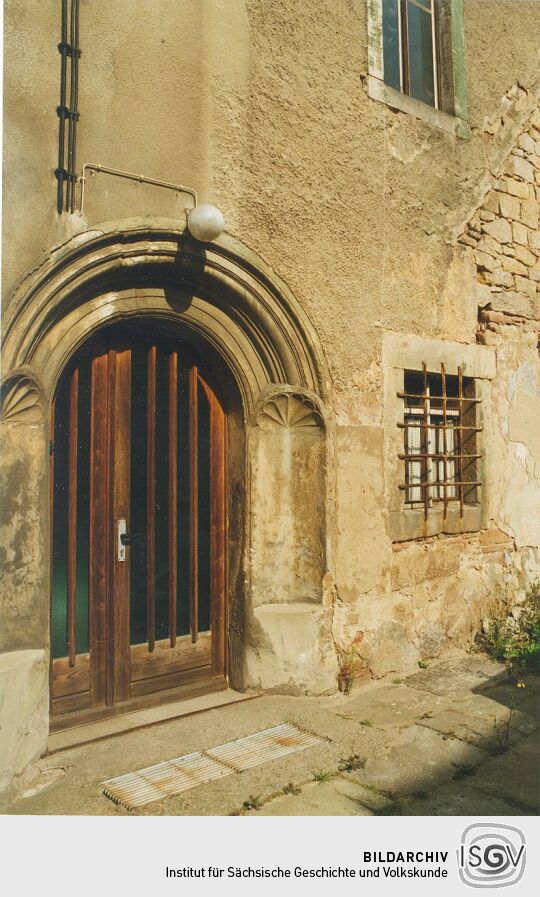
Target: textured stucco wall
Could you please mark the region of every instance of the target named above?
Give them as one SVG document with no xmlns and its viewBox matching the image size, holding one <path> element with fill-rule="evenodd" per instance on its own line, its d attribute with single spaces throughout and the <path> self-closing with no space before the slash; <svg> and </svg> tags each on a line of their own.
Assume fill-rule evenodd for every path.
<svg viewBox="0 0 540 897">
<path fill-rule="evenodd" d="M 367 97 L 367 0 L 142 0 L 81 0 L 80 120 L 77 159 L 105 164 L 188 185 L 224 210 L 228 233 L 263 259 L 297 299 L 318 334 L 331 375 L 333 394 L 325 460 L 330 497 L 336 488 L 332 514 L 324 517 L 314 497 L 300 503 L 326 539 L 328 570 L 323 579 L 319 624 L 304 606 L 293 610 L 305 623 L 283 617 L 285 604 L 261 603 L 267 636 L 258 656 L 252 654 L 245 680 L 279 687 L 299 673 L 290 659 L 316 645 L 299 687 L 325 688 L 336 667 L 332 658 L 318 685 L 312 673 L 323 653 L 332 654 L 328 607 L 333 603 L 334 643 L 345 650 L 355 638 L 363 662 L 375 675 L 413 665 L 420 657 L 433 655 L 451 637 L 464 644 L 478 624 L 482 604 L 500 580 L 520 590 L 537 575 L 538 519 L 533 504 L 538 479 L 537 436 L 537 305 L 521 320 L 486 318 L 486 285 L 471 244 L 462 241 L 522 135 L 528 133 L 538 98 L 540 3 L 497 0 L 465 0 L 465 32 L 470 140 L 463 140 Z M 487 405 L 485 512 L 488 520 L 481 532 L 392 544 L 387 515 L 388 463 L 385 453 L 383 338 L 388 331 L 473 345 L 479 341 L 496 349 L 497 367 Z M 99 175 L 88 180 L 85 216 L 58 216 L 55 209 L 60 58 L 58 4 L 5 0 L 5 48 L 4 305 L 18 281 L 57 245 L 108 220 L 183 216 L 183 201 L 156 189 Z M 38 573 L 45 567 L 37 557 L 32 574 L 39 632 L 37 647 L 47 647 L 45 603 Z M 273 532 L 262 497 L 251 525 L 269 542 Z M 26 599 L 21 603 L 20 628 L 27 625 Z M 36 504 L 23 523 L 30 534 Z M 21 487 L 10 479 L 10 502 Z M 302 559 L 286 559 L 296 572 Z M 303 480 L 296 485 L 307 494 L 310 486 Z M 538 201 L 539 177 L 531 183 Z"/>
</svg>

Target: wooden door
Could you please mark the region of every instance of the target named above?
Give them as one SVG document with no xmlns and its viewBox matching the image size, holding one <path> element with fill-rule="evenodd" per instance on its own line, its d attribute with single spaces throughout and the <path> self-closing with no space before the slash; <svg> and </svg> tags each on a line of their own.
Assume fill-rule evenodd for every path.
<svg viewBox="0 0 540 897">
<path fill-rule="evenodd" d="M 52 552 L 51 648 L 52 716 L 98 716 L 183 693 L 226 685 L 225 612 L 225 417 L 222 407 L 192 355 L 178 349 L 178 342 L 150 337 L 119 338 L 113 332 L 79 353 L 63 376 L 56 393 L 51 426 Z"/>
</svg>

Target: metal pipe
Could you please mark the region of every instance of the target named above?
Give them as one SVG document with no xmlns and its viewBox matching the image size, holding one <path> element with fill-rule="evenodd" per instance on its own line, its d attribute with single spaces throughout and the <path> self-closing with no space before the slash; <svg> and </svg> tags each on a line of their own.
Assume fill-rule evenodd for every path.
<svg viewBox="0 0 540 897">
<path fill-rule="evenodd" d="M 172 190 L 178 193 L 185 193 L 192 196 L 196 208 L 198 201 L 196 191 L 191 188 L 178 184 L 174 184 L 139 175 L 122 170 L 112 168 L 95 163 L 87 162 L 83 164 L 81 176 L 79 180 L 81 184 L 81 190 L 80 213 L 82 215 L 84 211 L 85 183 L 86 179 L 85 172 L 88 170 L 111 175 Z"/>
<path fill-rule="evenodd" d="M 65 131 L 66 109 L 66 85 L 67 63 L 67 0 L 62 0 L 61 39 L 59 46 L 59 51 L 61 54 L 61 74 L 60 97 L 60 104 L 57 111 L 59 116 L 59 130 L 58 163 L 56 174 L 58 184 L 57 189 L 57 210 L 60 215 L 63 210 L 64 202 L 64 190 L 63 188 L 65 176 L 64 164 L 65 158 Z"/>
<path fill-rule="evenodd" d="M 66 211 L 74 212 L 75 196 L 75 156 L 76 152 L 75 145 L 78 96 L 78 57 L 79 53 L 78 42 L 78 19 L 79 7 L 78 0 L 71 0 L 70 44 L 71 62 L 70 96 L 69 113 L 68 142 Z"/>
<path fill-rule="evenodd" d="M 74 21 L 72 20 L 73 37 L 72 46 L 72 67 L 74 88 L 71 105 L 72 117 L 72 149 L 70 187 L 70 204 L 69 208 L 72 214 L 75 210 L 75 193 L 76 171 L 76 149 L 78 110 L 79 61 L 80 52 L 79 47 L 79 0 L 74 0 Z"/>
</svg>

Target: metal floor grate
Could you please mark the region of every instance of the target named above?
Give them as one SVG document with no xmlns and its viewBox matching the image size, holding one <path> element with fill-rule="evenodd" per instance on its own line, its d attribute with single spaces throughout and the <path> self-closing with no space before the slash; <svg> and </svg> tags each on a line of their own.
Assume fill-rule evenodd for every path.
<svg viewBox="0 0 540 897">
<path fill-rule="evenodd" d="M 104 794 L 115 803 L 130 810 L 184 791 L 233 773 L 240 773 L 250 768 L 300 750 L 322 743 L 323 739 L 291 724 L 282 724 L 252 735 L 247 736 L 205 751 L 201 751 L 160 763 L 154 766 L 108 780 L 102 783 Z"/>
</svg>

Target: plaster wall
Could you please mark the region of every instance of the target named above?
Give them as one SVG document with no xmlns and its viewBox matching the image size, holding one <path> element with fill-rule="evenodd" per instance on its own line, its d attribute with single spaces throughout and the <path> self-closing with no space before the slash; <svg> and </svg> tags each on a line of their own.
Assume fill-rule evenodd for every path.
<svg viewBox="0 0 540 897">
<path fill-rule="evenodd" d="M 483 226 L 498 218 L 527 227 L 526 243 L 504 243 L 528 272 L 537 269 L 539 246 L 533 206 L 540 200 L 538 102 L 540 3 L 497 0 L 465 0 L 465 53 L 470 139 L 464 140 L 368 97 L 367 0 L 132 0 L 120 3 L 81 0 L 80 113 L 76 167 L 91 161 L 190 186 L 224 211 L 228 237 L 241 247 L 256 283 L 273 271 L 310 325 L 327 365 L 326 425 L 307 447 L 298 435 L 257 430 L 249 443 L 245 487 L 255 548 L 233 572 L 252 599 L 234 610 L 232 643 L 253 649 L 234 671 L 245 687 L 322 692 L 335 683 L 336 653 L 355 644 L 364 669 L 374 675 L 402 671 L 435 654 L 450 640 L 467 644 L 497 583 L 522 593 L 538 575 L 538 281 L 527 273 L 528 286 L 504 277 L 490 284 L 482 248 Z M 85 216 L 56 214 L 56 180 L 60 60 L 59 5 L 5 0 L 4 310 L 44 270 L 54 247 L 82 248 L 114 218 L 119 234 L 134 222 L 170 221 L 171 232 L 183 229 L 185 197 L 101 175 L 87 179 Z M 389 496 L 395 497 L 395 458 L 387 450 L 397 420 L 390 411 L 383 348 L 388 333 L 405 338 L 457 343 L 467 349 L 483 343 L 496 359 L 485 389 L 485 482 L 480 529 L 428 534 L 396 542 L 389 516 Z M 48 647 L 46 465 L 44 423 L 6 426 L 5 510 L 5 650 Z M 528 224 L 510 215 L 514 204 L 489 208 L 517 148 L 530 167 L 508 173 L 527 205 Z M 178 242 L 178 280 L 189 277 Z M 61 340 L 79 325 L 72 308 Z M 46 414 L 50 382 L 39 407 Z M 129 312 L 144 301 L 134 296 Z M 50 334 L 48 352 L 57 351 Z"/>
</svg>

